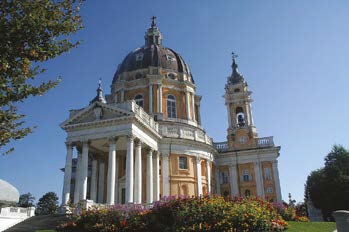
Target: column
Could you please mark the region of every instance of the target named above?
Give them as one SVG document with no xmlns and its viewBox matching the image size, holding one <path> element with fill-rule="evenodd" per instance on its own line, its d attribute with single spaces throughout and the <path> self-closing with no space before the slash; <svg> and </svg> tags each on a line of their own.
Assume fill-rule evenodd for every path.
<svg viewBox="0 0 349 232">
<path fill-rule="evenodd" d="M 119 156 L 116 156 L 115 171 L 115 182 L 114 197 L 114 203 L 117 204 L 118 202 L 118 194 L 119 178 Z"/>
<path fill-rule="evenodd" d="M 216 187 L 216 193 L 218 196 L 221 195 L 220 188 L 220 178 L 219 173 L 219 169 L 216 165 L 215 171 L 215 175 Z"/>
<path fill-rule="evenodd" d="M 259 162 L 254 162 L 254 167 L 256 182 L 257 196 L 264 196 L 264 186 L 262 177 L 261 172 L 260 166 L 260 162 L 258 161 Z"/>
<path fill-rule="evenodd" d="M 192 120 L 195 121 L 196 121 L 196 117 L 195 106 L 195 98 L 194 93 L 191 94 L 191 98 L 192 102 L 191 100 L 192 106 Z"/>
<path fill-rule="evenodd" d="M 185 100 L 186 106 L 186 116 L 189 121 L 190 119 L 190 113 L 189 98 L 189 94 L 191 94 L 187 91 L 185 92 L 186 96 L 186 102 Z"/>
<path fill-rule="evenodd" d="M 105 165 L 103 160 L 100 160 L 99 162 L 99 166 L 98 183 L 98 203 L 104 203 L 104 173 Z"/>
<path fill-rule="evenodd" d="M 64 175 L 63 193 L 62 196 L 62 205 L 67 205 L 70 197 L 70 188 L 71 182 L 72 164 L 73 148 L 72 143 L 68 143 L 67 141 L 66 146 L 67 151 Z"/>
<path fill-rule="evenodd" d="M 83 141 L 82 153 L 81 172 L 81 176 L 80 195 L 80 199 L 78 200 L 86 200 L 87 194 L 87 190 L 88 172 L 88 159 L 89 145 L 88 141 Z"/>
<path fill-rule="evenodd" d="M 159 84 L 158 87 L 158 112 L 160 113 L 164 112 L 162 110 L 162 84 Z"/>
<path fill-rule="evenodd" d="M 198 196 L 202 195 L 202 184 L 201 169 L 201 158 L 198 156 L 197 155 L 196 161 L 196 165 L 197 179 L 198 195 Z"/>
<path fill-rule="evenodd" d="M 237 168 L 236 164 L 231 164 L 229 167 L 230 180 L 231 192 L 232 197 L 236 197 L 239 196 L 238 178 L 237 172 Z"/>
<path fill-rule="evenodd" d="M 250 111 L 249 109 L 250 119 L 251 121 L 250 122 L 253 127 L 254 123 L 252 113 L 252 107 L 251 103 L 249 103 L 249 107 Z"/>
<path fill-rule="evenodd" d="M 147 169 L 146 190 L 146 194 L 147 204 L 152 203 L 153 199 L 153 151 L 150 149 L 147 155 Z"/>
<path fill-rule="evenodd" d="M 142 202 L 142 167 L 141 148 L 141 144 L 140 140 L 137 140 L 135 144 L 135 181 L 134 198 L 134 202 L 137 204 L 141 204 Z"/>
<path fill-rule="evenodd" d="M 200 109 L 200 105 L 197 105 L 198 109 L 197 122 L 198 120 L 199 125 L 201 125 L 201 116 Z"/>
<path fill-rule="evenodd" d="M 169 188 L 169 153 L 162 153 L 162 165 L 163 171 L 162 169 L 163 189 L 163 196 L 168 196 L 170 195 Z"/>
<path fill-rule="evenodd" d="M 133 154 L 134 144 L 134 137 L 131 135 L 127 137 L 127 145 L 126 164 L 126 203 L 132 203 L 134 202 L 133 195 L 134 185 L 133 187 L 134 182 L 133 177 L 134 179 L 134 158 Z"/>
<path fill-rule="evenodd" d="M 275 159 L 272 163 L 273 175 L 274 179 L 275 191 L 276 189 L 277 202 L 282 202 L 282 199 L 281 190 L 279 177 L 278 166 L 278 161 L 276 160 Z"/>
<path fill-rule="evenodd" d="M 108 166 L 107 185 L 107 204 L 109 205 L 113 205 L 114 203 L 115 181 L 115 176 L 116 156 L 116 142 L 115 138 L 111 138 L 110 140 L 109 138 L 109 147 Z"/>
<path fill-rule="evenodd" d="M 207 177 L 208 193 L 210 196 L 211 194 L 211 171 L 210 160 L 206 160 L 206 165 Z"/>
<path fill-rule="evenodd" d="M 81 174 L 81 163 L 82 155 L 80 151 L 78 151 L 77 158 L 77 162 L 75 172 L 75 181 L 74 198 L 74 204 L 78 203 L 79 201 L 80 192 Z"/>
<path fill-rule="evenodd" d="M 231 111 L 230 113 L 230 103 L 226 103 L 227 107 L 228 120 L 229 128 L 232 128 Z"/>
<path fill-rule="evenodd" d="M 120 102 L 121 103 L 125 102 L 124 101 L 124 89 L 121 89 L 120 94 L 121 94 L 120 99 L 121 97 Z"/>
<path fill-rule="evenodd" d="M 91 182 L 91 192 L 90 190 L 91 194 L 90 194 L 91 196 L 91 200 L 94 200 L 92 201 L 97 202 L 97 160 L 95 159 L 93 159 L 92 164 Z"/>
<path fill-rule="evenodd" d="M 159 168 L 159 152 L 157 151 L 155 151 L 155 154 L 153 158 L 153 173 L 154 171 L 153 178 L 153 200 L 154 202 L 159 200 L 160 198 L 160 185 Z"/>
<path fill-rule="evenodd" d="M 149 93 L 149 114 L 152 114 L 153 112 L 153 90 L 152 86 L 153 88 L 152 84 L 149 84 L 149 91 L 148 89 Z"/>
</svg>

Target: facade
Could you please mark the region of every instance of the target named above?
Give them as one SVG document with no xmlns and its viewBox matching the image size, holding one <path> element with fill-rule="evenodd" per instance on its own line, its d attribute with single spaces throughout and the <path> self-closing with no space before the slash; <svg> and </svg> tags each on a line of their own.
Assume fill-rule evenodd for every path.
<svg viewBox="0 0 349 232">
<path fill-rule="evenodd" d="M 225 96 L 229 123 L 227 142 L 214 143 L 201 126 L 200 102 L 202 97 L 196 94 L 196 86 L 189 67 L 178 53 L 171 49 L 162 46 L 162 35 L 157 26 L 153 17 L 152 23 L 145 35 L 145 45 L 130 52 L 118 67 L 111 86 L 111 94 L 104 96 L 100 82 L 97 91 L 97 96 L 84 108 L 70 111 L 70 117 L 60 125 L 67 133 L 66 145 L 67 149 L 66 164 L 64 170 L 64 179 L 62 205 L 66 205 L 69 200 L 75 203 L 84 200 L 110 205 L 122 203 L 152 203 L 164 196 L 175 195 L 187 195 L 192 196 L 217 194 L 229 197 L 244 195 L 258 195 L 272 201 L 281 201 L 280 187 L 277 164 L 280 147 L 274 146 L 272 137 L 258 138 L 252 119 L 250 92 L 242 75 L 238 71 L 234 56 L 233 61 L 233 73 L 228 79 Z"/>
</svg>

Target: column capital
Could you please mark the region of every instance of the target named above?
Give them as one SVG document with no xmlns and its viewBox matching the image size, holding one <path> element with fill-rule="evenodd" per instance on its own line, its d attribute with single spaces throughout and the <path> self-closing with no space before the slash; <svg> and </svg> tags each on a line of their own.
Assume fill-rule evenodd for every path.
<svg viewBox="0 0 349 232">
<path fill-rule="evenodd" d="M 84 139 L 80 141 L 82 144 L 83 145 L 90 145 L 91 144 L 91 140 L 87 139 Z"/>
<path fill-rule="evenodd" d="M 65 144 L 67 148 L 67 149 L 71 149 L 76 145 L 72 142 L 67 142 L 69 141 L 65 142 Z"/>
<path fill-rule="evenodd" d="M 142 143 L 140 139 L 139 138 L 135 138 L 134 140 L 136 148 L 137 147 L 138 147 L 142 145 Z"/>
<path fill-rule="evenodd" d="M 161 153 L 164 159 L 168 159 L 170 155 L 168 152 L 163 152 Z"/>
<path fill-rule="evenodd" d="M 277 166 L 278 164 L 278 160 L 274 160 L 272 161 L 272 165 L 273 165 Z"/>
<path fill-rule="evenodd" d="M 109 144 L 115 144 L 117 142 L 118 138 L 119 137 L 109 137 L 108 140 Z"/>
<path fill-rule="evenodd" d="M 134 134 L 133 133 L 129 133 L 130 134 L 127 134 L 126 138 L 128 139 L 126 140 L 134 141 L 136 138 Z"/>
<path fill-rule="evenodd" d="M 237 166 L 237 164 L 236 163 L 233 163 L 229 164 L 229 167 L 232 168 L 236 168 Z"/>
<path fill-rule="evenodd" d="M 154 153 L 155 150 L 154 149 L 150 147 L 146 147 L 145 150 L 146 152 L 150 153 L 150 152 Z"/>
<path fill-rule="evenodd" d="M 196 157 L 196 162 L 199 163 L 201 162 L 201 158 L 198 154 Z"/>
</svg>

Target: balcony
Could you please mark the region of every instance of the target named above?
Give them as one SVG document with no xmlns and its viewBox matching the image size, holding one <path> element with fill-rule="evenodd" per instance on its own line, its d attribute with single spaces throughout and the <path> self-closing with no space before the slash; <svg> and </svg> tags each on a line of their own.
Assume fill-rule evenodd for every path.
<svg viewBox="0 0 349 232">
<path fill-rule="evenodd" d="M 268 136 L 270 137 L 255 138 L 255 142 L 256 146 L 255 147 L 257 148 L 272 147 L 274 146 L 273 137 L 274 136 Z M 225 142 L 223 142 L 213 143 L 213 145 L 216 149 L 216 150 L 220 152 L 224 152 L 229 150 L 228 143 L 226 140 Z"/>
<path fill-rule="evenodd" d="M 213 145 L 212 139 L 202 130 L 198 128 L 194 128 L 186 125 L 181 125 L 165 124 L 161 124 L 160 127 L 161 135 L 165 137 L 175 138 L 179 138 L 192 140 L 205 143 L 209 145 Z"/>
</svg>

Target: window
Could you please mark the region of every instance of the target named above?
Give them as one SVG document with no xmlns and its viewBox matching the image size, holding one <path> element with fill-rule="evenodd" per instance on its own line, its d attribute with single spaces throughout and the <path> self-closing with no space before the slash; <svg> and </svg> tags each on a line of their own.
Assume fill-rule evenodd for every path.
<svg viewBox="0 0 349 232">
<path fill-rule="evenodd" d="M 188 169 L 188 166 L 187 157 L 182 156 L 180 157 L 179 158 L 179 169 Z"/>
<path fill-rule="evenodd" d="M 144 54 L 142 53 L 137 53 L 136 56 L 136 61 L 142 61 L 144 56 Z"/>
<path fill-rule="evenodd" d="M 243 170 L 242 173 L 242 177 L 244 182 L 248 182 L 252 179 L 249 173 L 249 170 Z"/>
<path fill-rule="evenodd" d="M 144 100 L 142 95 L 139 94 L 135 96 L 135 101 L 138 106 L 143 107 L 144 107 Z"/>
<path fill-rule="evenodd" d="M 242 107 L 237 107 L 235 111 L 236 115 L 236 122 L 238 127 L 244 127 L 245 125 L 245 117 L 244 112 Z"/>
<path fill-rule="evenodd" d="M 271 170 L 268 166 L 268 168 L 264 168 L 264 170 L 265 180 L 270 181 L 271 179 Z"/>
<path fill-rule="evenodd" d="M 228 184 L 228 176 L 226 172 L 221 172 L 220 175 L 220 183 L 223 184 Z"/>
<path fill-rule="evenodd" d="M 170 118 L 176 118 L 176 101 L 174 96 L 172 95 L 168 95 L 167 98 L 167 117 Z"/>
<path fill-rule="evenodd" d="M 167 78 L 174 79 L 175 79 L 175 75 L 173 73 L 169 73 L 167 76 L 169 77 Z"/>
<path fill-rule="evenodd" d="M 168 54 L 166 54 L 166 59 L 171 62 L 173 62 L 177 60 L 172 56 Z"/>
<path fill-rule="evenodd" d="M 269 194 L 273 193 L 273 188 L 271 187 L 267 187 L 266 193 L 267 192 Z"/>
<path fill-rule="evenodd" d="M 249 197 L 251 194 L 250 190 L 246 189 L 248 190 L 245 190 L 245 197 Z"/>
<path fill-rule="evenodd" d="M 236 93 L 241 91 L 239 90 L 241 89 L 238 88 L 234 89 L 235 94 Z"/>
<path fill-rule="evenodd" d="M 135 75 L 135 79 L 141 79 L 143 77 L 142 73 L 138 73 Z"/>
</svg>

